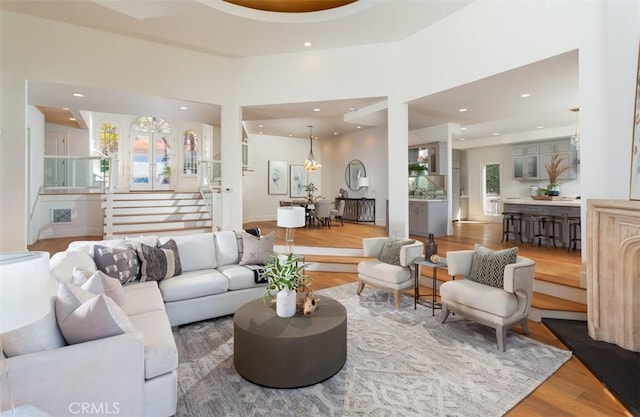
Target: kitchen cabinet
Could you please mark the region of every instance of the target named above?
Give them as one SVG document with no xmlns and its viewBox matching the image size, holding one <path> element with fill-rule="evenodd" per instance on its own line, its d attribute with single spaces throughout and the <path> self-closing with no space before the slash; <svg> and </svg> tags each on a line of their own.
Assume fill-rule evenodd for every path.
<svg viewBox="0 0 640 417">
<path fill-rule="evenodd" d="M 433 143 L 425 144 L 410 148 L 408 154 L 408 163 L 413 164 L 420 162 L 427 166 L 426 175 L 447 175 L 448 164 L 447 149 L 447 144 L 443 142 L 435 142 Z"/>
<path fill-rule="evenodd" d="M 564 172 L 559 178 L 561 180 L 569 180 L 577 178 L 577 153 L 574 146 L 571 145 L 569 138 L 518 145 L 512 146 L 513 180 L 548 180 L 548 175 L 546 171 L 545 166 L 549 164 L 554 153 L 556 153 L 570 165 L 570 169 Z"/>
<path fill-rule="evenodd" d="M 427 236 L 431 233 L 437 236 L 447 235 L 447 222 L 448 218 L 447 211 L 448 205 L 446 200 L 421 200 L 409 200 L 409 233 L 414 235 Z"/>
</svg>

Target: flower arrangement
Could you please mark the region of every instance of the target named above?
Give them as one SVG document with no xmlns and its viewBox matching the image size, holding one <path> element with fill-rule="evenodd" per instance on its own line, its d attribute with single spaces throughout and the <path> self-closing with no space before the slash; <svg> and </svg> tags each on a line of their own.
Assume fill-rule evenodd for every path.
<svg viewBox="0 0 640 417">
<path fill-rule="evenodd" d="M 560 157 L 557 153 L 554 153 L 549 164 L 545 165 L 545 168 L 549 177 L 549 186 L 557 185 L 558 177 L 570 168 L 570 165 L 567 164 L 561 165 L 565 159 Z"/>
</svg>

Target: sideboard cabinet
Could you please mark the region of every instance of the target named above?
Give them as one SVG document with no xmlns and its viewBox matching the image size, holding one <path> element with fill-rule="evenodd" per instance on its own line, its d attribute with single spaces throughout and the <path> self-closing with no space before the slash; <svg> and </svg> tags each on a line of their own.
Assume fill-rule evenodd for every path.
<svg viewBox="0 0 640 417">
<path fill-rule="evenodd" d="M 341 200 L 345 200 L 345 207 L 343 215 L 343 220 L 347 221 L 375 223 L 376 216 L 375 213 L 375 199 L 363 198 L 335 198 L 336 208 Z"/>
</svg>

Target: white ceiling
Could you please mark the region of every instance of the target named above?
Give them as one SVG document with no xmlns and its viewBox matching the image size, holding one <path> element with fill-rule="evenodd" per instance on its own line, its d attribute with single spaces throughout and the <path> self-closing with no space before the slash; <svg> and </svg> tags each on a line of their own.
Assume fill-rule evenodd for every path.
<svg viewBox="0 0 640 417">
<path fill-rule="evenodd" d="M 274 54 L 307 50 L 301 43 L 311 41 L 311 49 L 322 49 L 401 40 L 468 5 L 471 1 L 431 0 L 361 0 L 341 8 L 320 12 L 298 14 L 262 12 L 243 8 L 218 0 L 125 0 L 25 1 L 1 0 L 0 8 L 50 19 L 213 54 L 236 57 Z M 501 135 L 534 130 L 539 126 L 550 128 L 569 126 L 575 123 L 575 115 L 568 110 L 578 106 L 578 55 L 575 51 L 413 101 L 409 105 L 409 129 L 413 130 L 446 123 L 456 123 L 466 127 L 461 136 L 468 140 L 489 137 L 496 131 Z M 386 111 L 383 107 L 384 96 L 347 100 L 255 106 L 243 109 L 243 117 L 248 133 L 307 138 L 309 133 L 308 125 L 314 125 L 314 136 L 321 138 L 357 131 L 358 127 L 386 126 Z M 150 115 L 171 119 L 190 120 L 219 125 L 220 115 L 219 106 L 91 88 L 30 81 L 28 103 L 53 107 L 70 107 L 74 115 L 83 110 L 139 115 Z M 80 99 L 71 96 L 71 92 L 80 90 L 86 95 Z M 524 100 L 518 96 L 526 92 L 532 95 Z M 464 114 L 457 110 L 462 107 L 469 109 Z M 177 110 L 184 105 L 188 110 Z"/>
</svg>

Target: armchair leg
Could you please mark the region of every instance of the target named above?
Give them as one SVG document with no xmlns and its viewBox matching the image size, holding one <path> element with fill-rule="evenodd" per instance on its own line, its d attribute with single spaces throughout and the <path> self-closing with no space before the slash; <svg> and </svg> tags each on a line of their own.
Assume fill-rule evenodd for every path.
<svg viewBox="0 0 640 417">
<path fill-rule="evenodd" d="M 528 322 L 527 318 L 523 318 L 520 322 L 523 332 L 525 335 L 529 334 L 528 323 Z"/>
<path fill-rule="evenodd" d="M 500 326 L 496 328 L 496 334 L 498 346 L 499 349 L 504 352 L 505 350 L 506 328 Z"/>
<path fill-rule="evenodd" d="M 442 304 L 442 310 L 439 317 L 439 321 L 440 323 L 444 323 L 448 317 L 450 312 L 446 304 Z"/>
<path fill-rule="evenodd" d="M 395 308 L 398 309 L 400 308 L 400 304 L 401 298 L 402 296 L 400 291 L 398 290 L 394 290 L 394 296 L 395 304 Z"/>
<path fill-rule="evenodd" d="M 359 279 L 358 284 L 357 293 L 355 293 L 359 296 L 363 290 L 365 286 L 364 282 L 360 280 Z"/>
</svg>

